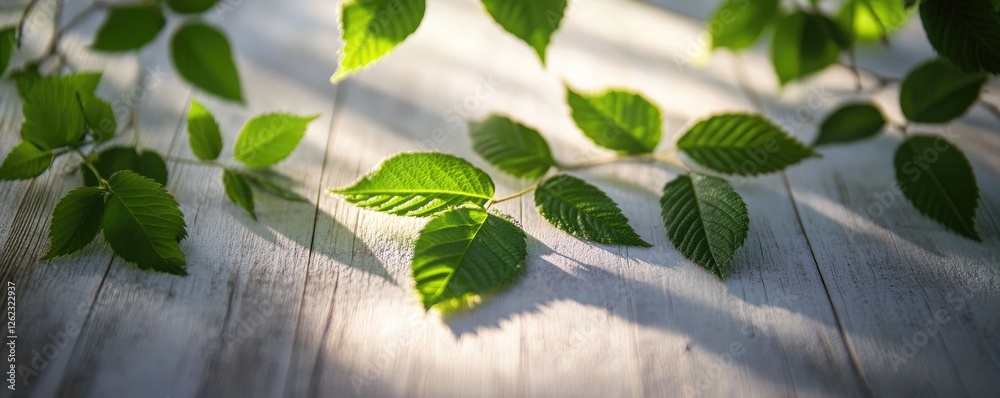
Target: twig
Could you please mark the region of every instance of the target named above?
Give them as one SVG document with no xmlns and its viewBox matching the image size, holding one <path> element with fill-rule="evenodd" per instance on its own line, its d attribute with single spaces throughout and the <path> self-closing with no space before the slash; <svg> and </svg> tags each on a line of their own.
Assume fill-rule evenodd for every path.
<svg viewBox="0 0 1000 398">
<path fill-rule="evenodd" d="M 29 15 L 35 7 L 40 0 L 31 0 L 25 7 L 17 26 L 17 47 L 20 48 L 23 43 L 24 29 Z"/>
<path fill-rule="evenodd" d="M 484 206 L 488 209 L 493 205 L 518 198 L 534 191 L 542 183 L 540 181 L 527 188 L 521 191 L 511 195 L 502 198 L 492 199 Z"/>
</svg>

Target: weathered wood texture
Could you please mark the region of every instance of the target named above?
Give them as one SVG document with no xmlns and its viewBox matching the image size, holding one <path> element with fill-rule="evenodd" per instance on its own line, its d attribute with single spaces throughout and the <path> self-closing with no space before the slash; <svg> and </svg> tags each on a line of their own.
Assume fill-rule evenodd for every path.
<svg viewBox="0 0 1000 398">
<path fill-rule="evenodd" d="M 181 82 L 170 65 L 165 34 L 138 57 L 97 58 L 85 50 L 98 18 L 68 37 L 65 48 L 76 66 L 105 70 L 102 95 L 127 102 L 140 96 L 141 145 L 180 158 L 191 158 L 183 121 L 190 98 L 202 99 L 216 112 L 230 148 L 245 118 L 271 110 L 323 115 L 311 124 L 302 147 L 278 167 L 312 203 L 296 204 L 261 196 L 257 223 L 225 199 L 218 169 L 170 162 L 170 190 L 182 204 L 190 234 L 184 242 L 190 276 L 178 277 L 141 271 L 115 257 L 102 241 L 75 255 L 48 262 L 37 260 L 48 247 L 46 233 L 55 201 L 81 179 L 66 161 L 36 181 L 0 183 L 0 274 L 18 288 L 18 364 L 40 369 L 15 395 L 40 397 L 473 396 L 1000 396 L 1000 244 L 1000 122 L 979 108 L 953 126 L 957 144 L 970 156 L 983 192 L 978 221 L 983 243 L 963 239 L 923 218 L 893 188 L 891 154 L 900 137 L 891 134 L 854 146 L 833 148 L 788 172 L 737 182 L 753 219 L 749 238 L 734 260 L 740 270 L 723 283 L 683 258 L 670 244 L 659 219 L 658 194 L 673 172 L 642 163 L 608 166 L 580 173 L 614 196 L 652 249 L 595 246 L 566 236 L 540 218 L 528 197 L 498 207 L 521 221 L 529 235 L 528 271 L 519 283 L 468 313 L 445 319 L 422 311 L 408 275 L 412 243 L 423 222 L 362 211 L 323 193 L 325 188 L 346 185 L 391 153 L 431 149 L 456 153 L 486 167 L 470 150 L 464 122 L 495 112 L 508 114 L 544 132 L 559 159 L 573 163 L 609 155 L 585 141 L 568 116 L 563 81 L 587 92 L 618 86 L 642 92 L 666 111 L 665 141 L 673 142 L 685 126 L 714 112 L 754 109 L 738 85 L 733 62 L 744 63 L 754 89 L 764 96 L 768 114 L 805 141 L 813 138 L 815 121 L 852 94 L 851 74 L 838 69 L 779 93 L 763 47 L 739 59 L 721 52 L 696 69 L 703 20 L 715 3 L 575 0 L 550 50 L 548 68 L 541 67 L 532 50 L 496 26 L 476 0 L 431 0 L 421 29 L 387 61 L 337 86 L 326 83 L 338 58 L 336 1 L 230 1 L 207 18 L 224 26 L 235 46 L 248 105 L 241 107 L 215 100 Z M 896 77 L 932 54 L 917 25 L 909 27 L 889 50 L 861 51 L 864 65 Z M 0 153 L 16 145 L 21 103 L 10 82 L 0 83 Z M 526 183 L 495 174 L 502 194 L 517 191 Z M 899 121 L 892 86 L 876 98 Z"/>
</svg>

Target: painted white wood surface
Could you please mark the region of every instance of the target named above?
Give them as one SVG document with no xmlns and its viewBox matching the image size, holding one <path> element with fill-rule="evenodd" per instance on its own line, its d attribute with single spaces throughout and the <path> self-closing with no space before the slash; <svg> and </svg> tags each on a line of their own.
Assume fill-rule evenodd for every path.
<svg viewBox="0 0 1000 398">
<path fill-rule="evenodd" d="M 274 110 L 323 115 L 311 124 L 303 145 L 279 168 L 313 204 L 295 204 L 261 196 L 257 223 L 225 199 L 217 169 L 171 163 L 169 188 L 183 206 L 190 234 L 183 243 L 190 275 L 183 278 L 140 271 L 117 258 L 99 241 L 80 254 L 45 263 L 37 259 L 47 248 L 48 217 L 58 198 L 78 181 L 65 163 L 35 181 L 0 184 L 0 274 L 19 285 L 19 365 L 30 365 L 33 355 L 61 333 L 75 334 L 17 395 L 44 397 L 463 396 L 997 396 L 1000 373 L 1000 207 L 1000 122 L 977 108 L 953 128 L 974 165 L 983 193 L 978 222 L 984 243 L 963 240 L 922 217 L 900 196 L 875 214 L 871 205 L 892 190 L 891 155 L 900 136 L 887 135 L 859 145 L 824 150 L 824 156 L 780 174 L 739 182 L 752 217 L 750 238 L 734 259 L 739 270 L 723 284 L 685 259 L 668 242 L 658 214 L 657 194 L 673 173 L 647 164 L 626 164 L 580 172 L 615 198 L 652 249 L 595 246 L 566 236 L 539 218 L 528 197 L 498 206 L 521 221 L 529 235 L 528 271 L 520 282 L 469 313 L 446 319 L 422 312 L 407 269 L 421 221 L 361 211 L 322 191 L 352 182 L 384 157 L 400 151 L 440 150 L 467 157 L 494 172 L 501 193 L 516 192 L 527 183 L 501 176 L 472 154 L 463 122 L 495 112 L 510 115 L 544 132 L 560 161 L 575 162 L 608 156 L 588 143 L 570 120 L 562 82 L 590 92 L 616 86 L 641 92 L 666 111 L 665 142 L 698 119 L 717 112 L 753 109 L 738 86 L 730 54 L 718 54 L 699 67 L 691 67 L 704 20 L 716 2 L 576 0 L 550 48 L 548 68 L 541 67 L 532 50 L 496 26 L 476 0 L 430 0 L 422 28 L 385 62 L 335 87 L 326 81 L 336 67 L 337 2 L 243 0 L 207 18 L 224 26 L 235 46 L 248 105 L 239 108 L 190 89 L 172 72 L 163 36 L 137 57 L 98 58 L 85 52 L 88 28 L 70 35 L 65 47 L 76 65 L 106 70 L 101 92 L 108 98 L 128 98 L 140 76 L 154 76 L 140 108 L 143 145 L 177 157 L 190 157 L 183 120 L 190 98 L 205 100 L 216 113 L 230 146 L 247 116 Z M 779 93 L 763 48 L 744 56 L 754 86 L 765 98 L 769 116 L 780 121 L 802 113 L 818 120 L 851 91 L 850 74 L 838 69 Z M 896 77 L 932 54 L 916 25 L 909 27 L 888 52 L 861 51 L 865 65 Z M 9 82 L 0 84 L 0 150 L 5 153 L 16 144 L 21 106 Z M 816 128 L 807 123 L 789 126 L 794 135 L 810 141 Z M 877 98 L 898 119 L 892 89 Z"/>
</svg>

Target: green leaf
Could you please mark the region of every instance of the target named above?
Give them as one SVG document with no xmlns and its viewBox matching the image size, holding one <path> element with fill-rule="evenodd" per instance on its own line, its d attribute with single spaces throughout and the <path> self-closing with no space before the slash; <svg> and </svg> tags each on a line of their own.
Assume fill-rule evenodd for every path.
<svg viewBox="0 0 1000 398">
<path fill-rule="evenodd" d="M 0 167 L 0 180 L 21 180 L 34 178 L 44 173 L 50 166 L 55 157 L 51 150 L 42 150 L 30 142 L 24 141 L 14 148 L 7 156 Z"/>
<path fill-rule="evenodd" d="M 727 0 L 716 11 L 712 18 L 707 22 L 707 27 L 712 37 L 713 48 L 727 48 L 733 50 L 742 50 L 750 47 L 755 43 L 772 20 L 779 14 L 779 0 Z"/>
<path fill-rule="evenodd" d="M 102 72 L 98 71 L 94 72 L 81 72 L 65 75 L 47 77 L 43 79 L 53 79 L 63 81 L 73 86 L 82 95 L 94 95 L 102 78 Z"/>
<path fill-rule="evenodd" d="M 417 30 L 425 14 L 425 0 L 346 0 L 342 2 L 341 25 L 341 37 L 343 44 L 342 54 L 338 68 L 331 80 L 336 83 L 368 66 L 386 55 Z"/>
<path fill-rule="evenodd" d="M 567 175 L 560 175 L 548 179 L 537 187 L 534 196 L 535 204 L 540 214 L 554 226 L 573 236 L 598 243 L 645 247 L 653 247 L 640 237 L 628 223 L 628 220 L 614 201 L 598 188 L 580 179 Z"/>
<path fill-rule="evenodd" d="M 137 5 L 133 6 L 123 6 L 110 8 L 108 15 L 104 23 L 98 31 L 92 47 L 96 50 L 108 52 L 122 52 L 136 50 L 141 48 L 156 38 L 156 37 L 166 24 L 166 20 L 160 7 L 153 5 Z"/>
<path fill-rule="evenodd" d="M 186 225 L 176 200 L 157 182 L 129 171 L 121 171 L 111 176 L 108 181 L 110 193 L 107 198 L 101 224 L 104 230 L 104 237 L 118 256 L 130 262 L 136 263 L 141 269 L 148 269 L 180 275 L 186 275 L 184 255 L 178 242 L 186 237 Z"/>
<path fill-rule="evenodd" d="M 25 120 L 21 127 L 21 138 L 32 143 L 41 149 L 52 149 L 77 144 L 84 138 L 85 130 L 85 122 L 84 117 L 75 87 L 67 82 L 59 79 L 42 79 L 33 83 L 31 88 L 24 99 L 23 112 Z"/>
<path fill-rule="evenodd" d="M 16 27 L 10 27 L 0 31 L 0 76 L 7 70 L 12 54 L 14 53 L 16 41 Z"/>
<path fill-rule="evenodd" d="M 101 229 L 101 220 L 105 205 L 105 191 L 91 187 L 79 187 L 66 194 L 57 204 L 54 210 L 49 231 L 50 250 L 41 258 L 47 260 L 60 256 L 73 253 L 86 247 L 97 235 Z"/>
<path fill-rule="evenodd" d="M 120 171 L 127 170 L 132 171 L 142 176 L 153 179 L 162 185 L 166 185 L 168 178 L 168 172 L 165 162 L 158 153 L 150 151 L 144 151 L 140 154 L 132 147 L 112 147 L 103 151 L 91 160 L 102 177 L 106 178 Z M 84 183 L 88 186 L 96 186 L 100 185 L 99 181 L 88 168 L 83 168 Z"/>
<path fill-rule="evenodd" d="M 243 174 L 243 175 L 251 185 L 267 193 L 289 201 L 304 202 L 308 204 L 309 200 L 303 196 L 298 194 L 287 188 L 281 186 L 271 181 L 267 178 L 263 176 L 259 176 L 251 174 Z"/>
<path fill-rule="evenodd" d="M 854 103 L 842 106 L 826 118 L 820 128 L 820 133 L 813 146 L 817 146 L 829 144 L 854 142 L 875 136 L 885 128 L 886 121 L 881 111 L 873 103 Z"/>
<path fill-rule="evenodd" d="M 362 208 L 403 216 L 422 217 L 434 215 L 452 207 L 469 203 L 479 206 L 485 205 L 494 195 L 495 189 L 492 179 L 484 172 L 463 159 L 450 155 L 438 153 L 404 153 L 389 158 L 384 161 L 371 172 L 349 187 L 331 190 L 330 193 L 342 195 L 345 200 Z"/>
<path fill-rule="evenodd" d="M 236 142 L 235 149 L 235 159 L 252 168 L 265 168 L 283 160 L 292 153 L 304 136 L 309 123 L 316 119 L 319 115 L 302 117 L 293 115 L 273 113 L 256 117 L 248 121 L 244 126 Z"/>
<path fill-rule="evenodd" d="M 845 2 L 837 15 L 837 20 L 849 33 L 856 41 L 865 42 L 874 42 L 882 39 L 883 31 L 887 35 L 895 32 L 907 25 L 913 13 L 905 7 L 902 1 L 898 0 L 850 0 Z"/>
<path fill-rule="evenodd" d="M 985 71 L 994 74 L 1000 73 L 1000 13 L 995 2 L 991 4 L 990 0 L 924 0 L 920 6 L 920 14 L 928 40 L 937 52 L 965 71 L 970 72 Z"/>
<path fill-rule="evenodd" d="M 807 158 L 819 155 L 761 116 L 744 114 L 725 114 L 711 117 L 695 125 L 678 141 L 677 146 L 698 163 L 718 172 L 746 176 L 764 174 L 782 170 Z"/>
<path fill-rule="evenodd" d="M 180 75 L 199 88 L 225 99 L 242 103 L 243 97 L 239 76 L 229 43 L 224 34 L 212 26 L 201 22 L 191 22 L 177 30 L 174 34 L 171 43 L 171 52 L 174 64 Z"/>
<path fill-rule="evenodd" d="M 680 176 L 665 186 L 663 196 L 660 201 L 662 216 L 669 238 L 676 248 L 687 258 L 722 278 L 731 273 L 731 261 L 736 250 L 744 244 L 748 234 L 750 221 L 746 205 L 739 195 L 728 182 L 719 178 L 693 174 Z"/>
<path fill-rule="evenodd" d="M 920 212 L 955 232 L 976 241 L 982 241 L 975 227 L 976 212 L 980 199 L 980 195 L 974 172 L 964 154 L 956 147 L 942 138 L 929 135 L 912 135 L 897 148 L 894 162 L 897 182 L 905 196 Z"/>
<path fill-rule="evenodd" d="M 220 0 L 166 0 L 171 9 L 178 13 L 185 14 L 201 13 L 206 11 L 218 4 Z"/>
<path fill-rule="evenodd" d="M 565 12 L 567 4 L 567 0 L 482 0 L 486 9 L 493 19 L 507 31 L 525 42 L 535 50 L 544 65 L 546 57 L 546 50 L 553 34 L 558 29 Z"/>
<path fill-rule="evenodd" d="M 580 95 L 567 87 L 568 103 L 571 109 L 573 118 L 579 128 L 596 144 L 609 149 L 630 154 L 650 153 L 656 149 L 662 135 L 662 119 L 660 111 L 656 106 L 638 94 L 621 91 L 609 91 L 593 96 Z"/>
<path fill-rule="evenodd" d="M 221 152 L 223 145 L 222 138 L 219 127 L 213 115 L 198 101 L 192 100 L 190 109 L 187 120 L 187 124 L 189 135 L 189 144 L 196 157 L 203 160 L 214 160 L 218 158 Z"/>
<path fill-rule="evenodd" d="M 778 20 L 772 47 L 772 60 L 780 83 L 784 85 L 794 80 L 803 78 L 820 71 L 833 64 L 837 61 L 842 50 L 850 46 L 850 41 L 848 36 L 838 24 L 825 16 L 799 11 Z"/>
<path fill-rule="evenodd" d="M 84 111 L 85 121 L 87 126 L 91 131 L 95 139 L 99 142 L 103 142 L 112 138 L 115 134 L 117 130 L 117 121 L 111 104 L 93 95 L 85 95 L 81 94 L 81 101 Z"/>
<path fill-rule="evenodd" d="M 230 170 L 225 170 L 223 174 L 223 182 L 226 194 L 232 201 L 247 211 L 255 221 L 257 219 L 254 210 L 254 196 L 249 183 L 245 177 L 238 173 Z"/>
<path fill-rule="evenodd" d="M 462 301 L 475 296 L 495 291 L 513 282 L 522 273 L 526 255 L 526 235 L 522 229 L 506 218 L 490 214 L 480 208 L 461 207 L 449 210 L 430 221 L 420 234 L 416 242 L 412 268 L 417 290 L 426 309 L 439 304 Z"/>
<path fill-rule="evenodd" d="M 938 59 L 923 64 L 915 68 L 904 80 L 900 90 L 900 105 L 905 116 L 911 121 L 921 123 L 946 123 L 965 114 L 978 100 L 988 76 L 984 73 L 966 73 L 946 60 Z"/>
<path fill-rule="evenodd" d="M 474 150 L 487 161 L 501 170 L 516 177 L 533 179 L 542 177 L 555 163 L 548 145 L 544 138 L 536 131 L 508 118 L 499 116 L 492 116 L 484 121 L 470 124 L 469 128 Z"/>
</svg>

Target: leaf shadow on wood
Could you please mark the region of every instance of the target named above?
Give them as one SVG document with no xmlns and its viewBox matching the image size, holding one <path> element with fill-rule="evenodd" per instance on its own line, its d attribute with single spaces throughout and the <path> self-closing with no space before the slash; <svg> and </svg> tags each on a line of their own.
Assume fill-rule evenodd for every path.
<svg viewBox="0 0 1000 398">
<path fill-rule="evenodd" d="M 379 258 L 361 238 L 356 235 L 353 228 L 343 225 L 329 214 L 311 203 L 292 202 L 257 191 L 255 199 L 257 206 L 257 221 L 252 220 L 245 211 L 234 204 L 227 203 L 227 211 L 250 231 L 276 245 L 281 244 L 279 236 L 292 241 L 311 252 L 311 256 L 320 256 L 337 263 L 342 264 L 383 279 L 394 285 L 398 285 L 381 260 L 360 262 L 353 260 L 357 258 Z M 334 242 L 320 241 L 320 237 L 336 237 Z M 313 219 L 313 223 L 301 223 L 302 219 Z"/>
</svg>

